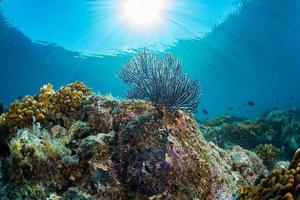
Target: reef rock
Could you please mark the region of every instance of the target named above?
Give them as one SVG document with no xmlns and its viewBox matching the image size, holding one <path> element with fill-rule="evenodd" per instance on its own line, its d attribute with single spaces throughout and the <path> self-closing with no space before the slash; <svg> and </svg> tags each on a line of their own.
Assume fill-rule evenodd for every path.
<svg viewBox="0 0 300 200">
<path fill-rule="evenodd" d="M 44 86 L 36 97 L 28 97 L 23 100 L 28 102 L 17 102 L 13 104 L 1 125 L 6 131 L 2 139 L 8 143 L 9 153 L 1 156 L 6 161 L 5 172 L 7 181 L 3 183 L 5 190 L 5 197 L 9 199 L 118 199 L 122 200 L 131 199 L 231 199 L 237 191 L 240 185 L 253 184 L 256 178 L 266 173 L 266 168 L 255 154 L 236 146 L 229 150 L 224 150 L 205 140 L 199 130 L 198 125 L 191 114 L 180 111 L 171 112 L 150 102 L 139 100 L 118 101 L 111 98 L 94 95 L 82 83 L 76 83 L 54 92 L 51 85 Z M 43 118 L 30 119 L 29 115 L 35 117 L 35 112 L 40 115 L 42 110 Z M 20 125 L 13 117 L 16 113 L 20 115 Z M 33 111 L 28 114 L 27 103 L 31 106 Z M 64 96 L 68 99 L 64 107 Z"/>
<path fill-rule="evenodd" d="M 229 150 L 225 150 L 218 147 L 213 143 L 210 142 L 209 144 L 211 151 L 213 154 L 213 158 L 217 158 L 216 157 L 220 158 L 219 160 L 227 161 L 222 163 L 223 164 L 218 167 L 222 166 L 222 167 L 226 166 L 229 168 L 228 173 L 231 173 L 232 177 L 237 181 L 237 183 L 242 185 L 246 183 L 254 184 L 255 181 L 258 177 L 259 176 L 268 174 L 268 171 L 260 158 L 254 153 L 250 151 L 244 149 L 239 146 L 235 146 L 231 149 Z"/>
<path fill-rule="evenodd" d="M 247 149 L 254 149 L 257 145 L 262 143 L 260 136 L 264 133 L 261 129 L 262 125 L 254 121 L 248 120 L 244 118 L 240 118 L 231 116 L 223 116 L 215 119 L 205 121 L 199 123 L 201 131 L 206 139 L 213 142 L 222 148 L 229 149 L 236 145 L 240 146 Z"/>
<path fill-rule="evenodd" d="M 268 158 L 268 160 L 264 160 L 265 164 L 272 166 L 277 161 L 278 157 L 282 160 L 288 160 L 292 159 L 292 156 L 295 151 L 300 145 L 300 111 L 296 109 L 291 109 L 287 110 L 273 110 L 264 114 L 259 118 L 255 120 L 249 120 L 242 118 L 228 116 L 220 117 L 216 119 L 200 122 L 200 128 L 206 139 L 215 143 L 222 148 L 229 149 L 236 145 L 238 145 L 246 149 L 253 151 L 258 150 L 262 156 L 262 159 Z M 270 156 L 265 156 L 268 152 L 272 154 L 271 156 L 273 159 L 269 160 Z"/>
</svg>

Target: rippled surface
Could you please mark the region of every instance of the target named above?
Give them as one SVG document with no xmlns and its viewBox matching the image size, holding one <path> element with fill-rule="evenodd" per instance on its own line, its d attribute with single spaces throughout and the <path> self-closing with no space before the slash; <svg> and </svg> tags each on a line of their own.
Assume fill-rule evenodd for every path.
<svg viewBox="0 0 300 200">
<path fill-rule="evenodd" d="M 225 20 L 228 15 L 236 10 L 238 6 L 234 0 L 225 0 L 221 1 L 215 0 L 162 0 L 164 7 L 160 14 L 160 21 L 152 24 L 134 26 L 126 16 L 122 7 L 127 0 L 99 0 L 89 1 L 85 0 L 67 1 L 55 0 L 43 2 L 36 0 L 29 0 L 25 1 L 15 0 L 5 0 L 1 2 L 1 9 L 10 24 L 20 30 L 33 41 L 43 41 L 49 43 L 54 43 L 67 49 L 80 52 L 83 54 L 108 54 L 114 52 L 118 52 L 127 51 L 133 48 L 148 46 L 154 49 L 161 50 L 181 39 L 190 39 L 203 36 L 208 32 L 216 25 Z"/>
</svg>

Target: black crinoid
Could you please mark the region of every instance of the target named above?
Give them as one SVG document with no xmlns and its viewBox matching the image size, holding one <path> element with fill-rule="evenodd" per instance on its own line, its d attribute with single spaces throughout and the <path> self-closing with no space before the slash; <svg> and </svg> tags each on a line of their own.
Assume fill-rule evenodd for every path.
<svg viewBox="0 0 300 200">
<path fill-rule="evenodd" d="M 167 54 L 161 57 L 146 49 L 145 49 L 132 56 L 134 57 L 123 66 L 119 75 L 120 79 L 129 86 L 129 89 L 126 97 L 130 99 L 144 99 L 149 100 L 159 105 L 165 106 L 168 110 L 173 111 L 179 109 L 191 112 L 195 111 L 199 103 L 200 95 L 200 89 L 198 81 L 192 79 L 187 75 L 182 72 L 182 66 L 180 61 L 170 54 Z"/>
</svg>

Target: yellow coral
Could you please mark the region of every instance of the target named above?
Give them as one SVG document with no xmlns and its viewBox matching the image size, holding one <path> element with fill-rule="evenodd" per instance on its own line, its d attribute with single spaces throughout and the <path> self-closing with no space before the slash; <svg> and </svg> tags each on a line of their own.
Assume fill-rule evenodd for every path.
<svg viewBox="0 0 300 200">
<path fill-rule="evenodd" d="M 39 121 L 43 121 L 45 118 L 46 110 L 43 105 L 36 100 L 35 101 L 34 97 L 29 96 L 25 96 L 23 100 L 21 101 L 16 101 L 10 105 L 9 111 L 8 112 L 5 116 L 4 125 L 10 127 L 26 127 L 32 124 L 34 119 L 34 117 Z"/>
<path fill-rule="evenodd" d="M 81 104 L 86 98 L 87 95 L 91 94 L 91 90 L 85 86 L 82 82 L 76 82 L 71 84 L 70 84 L 65 87 L 62 88 L 57 92 L 53 95 L 52 100 L 53 101 L 50 110 L 51 113 L 57 113 L 67 111 L 71 111 L 78 108 Z"/>
<path fill-rule="evenodd" d="M 85 86 L 82 82 L 76 82 L 66 86 L 55 92 L 51 84 L 44 85 L 40 90 L 40 94 L 35 97 L 29 96 L 25 96 L 22 101 L 16 101 L 10 105 L 9 110 L 5 115 L 1 115 L 0 119 L 0 123 L 10 128 L 18 128 L 31 126 L 35 118 L 37 122 L 42 122 L 46 120 L 49 114 L 56 114 L 61 112 L 70 111 L 77 109 L 86 98 L 87 95 L 91 94 L 91 90 Z"/>
<path fill-rule="evenodd" d="M 51 103 L 52 98 L 55 93 L 54 88 L 53 90 L 53 85 L 49 83 L 47 85 L 43 85 L 43 86 L 40 90 L 40 95 L 38 97 L 38 101 L 42 104 L 48 108 Z"/>
</svg>

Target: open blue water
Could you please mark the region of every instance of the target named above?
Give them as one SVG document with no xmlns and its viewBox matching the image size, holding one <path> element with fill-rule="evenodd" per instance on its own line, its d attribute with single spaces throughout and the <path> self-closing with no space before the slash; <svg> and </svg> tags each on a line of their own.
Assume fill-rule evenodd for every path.
<svg viewBox="0 0 300 200">
<path fill-rule="evenodd" d="M 230 0 L 203 0 L 167 1 L 170 5 L 162 16 L 163 20 L 161 24 L 151 27 L 133 27 L 122 19 L 117 6 L 121 1 L 105 1 L 89 0 L 63 1 L 55 0 L 44 2 L 33 0 L 22 1 L 18 0 L 1 0 L 0 5 L 0 102 L 9 103 L 20 96 L 37 93 L 41 85 L 49 82 L 58 87 L 77 80 L 83 81 L 95 90 L 104 93 L 111 93 L 115 96 L 123 97 L 126 88 L 116 76 L 122 66 L 131 56 L 133 51 L 145 47 L 161 52 L 170 52 L 176 55 L 183 63 L 184 71 L 200 82 L 202 90 L 202 96 L 197 117 L 202 118 L 218 116 L 224 114 L 231 114 L 252 117 L 256 117 L 265 110 L 276 107 L 281 108 L 300 107 L 300 0 L 246 0 L 242 1 Z M 249 101 L 255 102 L 255 106 L 251 107 L 243 105 Z M 209 111 L 208 117 L 202 113 L 202 108 Z M 229 111 L 228 107 L 234 108 Z"/>
</svg>

